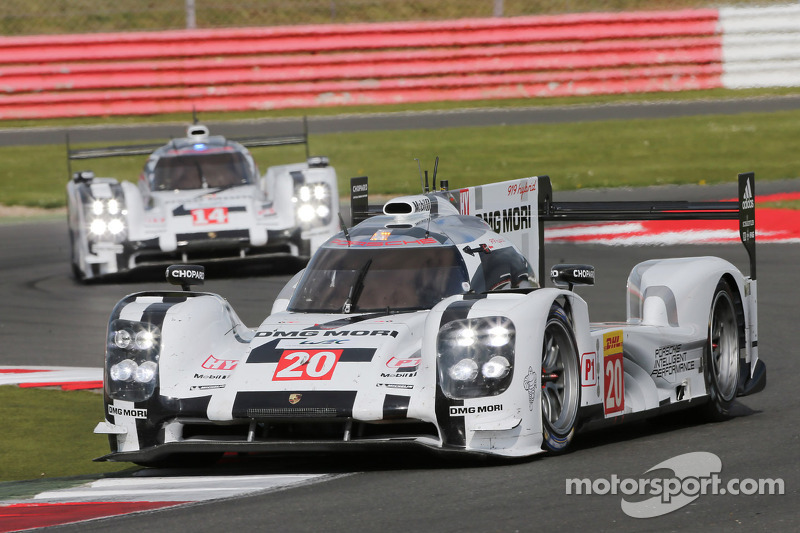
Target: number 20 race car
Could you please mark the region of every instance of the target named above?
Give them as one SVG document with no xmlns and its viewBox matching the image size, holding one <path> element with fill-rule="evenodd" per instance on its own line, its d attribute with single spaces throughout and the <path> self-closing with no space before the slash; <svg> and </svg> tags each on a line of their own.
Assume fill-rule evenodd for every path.
<svg viewBox="0 0 800 533">
<path fill-rule="evenodd" d="M 105 363 L 105 418 L 94 431 L 109 436 L 111 453 L 96 460 L 129 461 L 149 466 L 180 460 L 213 460 L 225 452 L 306 451 L 414 447 L 446 452 L 518 457 L 567 450 L 578 430 L 659 414 L 671 409 L 696 408 L 717 419 L 727 417 L 734 398 L 764 389 L 767 369 L 758 357 L 755 271 L 754 174 L 739 175 L 739 202 L 553 202 L 549 177 L 541 176 L 455 190 L 438 189 L 431 192 L 393 199 L 381 207 L 368 205 L 366 177 L 352 179 L 352 223 L 320 247 L 305 269 L 292 278 L 275 300 L 271 314 L 256 328 L 246 327 L 223 297 L 190 289 L 202 276 L 199 267 L 175 264 L 167 269 L 167 278 L 185 290 L 131 294 L 118 303 L 110 316 Z M 594 283 L 594 267 L 582 264 L 561 264 L 544 271 L 543 229 L 544 221 L 643 219 L 738 219 L 751 264 L 748 278 L 727 261 L 710 256 L 645 261 L 633 267 L 628 278 L 626 322 L 590 323 L 588 305 L 572 288 Z M 555 286 L 546 286 L 546 272 Z"/>
<path fill-rule="evenodd" d="M 172 140 L 165 145 L 114 146 L 104 148 L 68 150 L 68 161 L 119 156 L 149 155 L 138 184 L 95 176 L 91 171 L 75 172 L 67 187 L 72 269 L 76 278 L 82 280 L 123 272 L 146 265 L 259 257 L 283 254 L 307 258 L 326 240 L 337 231 L 339 206 L 336 174 L 325 157 L 307 157 L 307 162 L 270 167 L 262 177 L 248 148 L 307 143 L 307 135 L 254 138 L 236 141 L 211 134 L 206 126 L 195 124 L 188 127 L 186 137 Z"/>
</svg>

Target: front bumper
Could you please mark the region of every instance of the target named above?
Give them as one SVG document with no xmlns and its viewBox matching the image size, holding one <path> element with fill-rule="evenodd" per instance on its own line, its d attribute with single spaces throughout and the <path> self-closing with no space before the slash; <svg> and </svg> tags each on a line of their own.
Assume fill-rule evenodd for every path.
<svg viewBox="0 0 800 533">
<path fill-rule="evenodd" d="M 126 243 L 124 256 L 128 258 L 127 268 L 132 269 L 137 267 L 170 264 L 176 262 L 190 262 L 260 258 L 278 255 L 288 255 L 304 258 L 310 257 L 310 242 L 302 238 L 300 228 L 268 231 L 267 245 L 254 246 L 250 243 L 249 232 L 245 230 L 234 230 L 204 233 L 180 234 L 176 235 L 178 246 L 176 250 L 167 252 L 160 250 L 158 239 L 153 239 L 146 241 L 135 241 Z"/>
</svg>

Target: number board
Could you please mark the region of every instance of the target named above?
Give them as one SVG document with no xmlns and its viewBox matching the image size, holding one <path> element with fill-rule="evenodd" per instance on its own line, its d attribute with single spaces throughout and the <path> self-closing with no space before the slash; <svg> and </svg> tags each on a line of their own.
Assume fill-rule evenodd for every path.
<svg viewBox="0 0 800 533">
<path fill-rule="evenodd" d="M 215 208 L 208 208 L 192 209 L 191 212 L 193 220 L 193 224 L 197 226 L 203 226 L 221 224 L 228 224 L 228 209 L 225 207 L 217 207 Z"/>
<path fill-rule="evenodd" d="M 336 367 L 343 350 L 309 350 L 305 351 L 295 350 L 286 350 L 282 353 L 272 380 L 277 381 L 300 380 L 330 380 Z"/>
<path fill-rule="evenodd" d="M 603 334 L 603 353 L 604 411 L 605 417 L 614 416 L 624 412 L 624 379 L 623 356 L 623 330 L 618 330 Z"/>
</svg>

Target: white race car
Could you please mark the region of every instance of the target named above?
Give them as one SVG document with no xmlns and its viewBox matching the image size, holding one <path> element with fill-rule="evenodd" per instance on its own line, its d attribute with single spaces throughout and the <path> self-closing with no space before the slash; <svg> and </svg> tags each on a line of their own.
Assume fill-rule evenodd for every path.
<svg viewBox="0 0 800 533">
<path fill-rule="evenodd" d="M 514 457 L 566 450 L 579 429 L 652 416 L 671 409 L 699 408 L 714 418 L 725 418 L 735 397 L 760 391 L 766 384 L 765 364 L 758 358 L 755 272 L 754 175 L 740 174 L 740 202 L 655 202 L 553 203 L 549 177 L 534 177 L 452 191 L 444 190 L 393 199 L 379 213 L 366 203 L 367 180 L 353 179 L 353 226 L 330 238 L 279 294 L 268 317 L 257 328 L 247 328 L 222 296 L 188 290 L 203 279 L 202 268 L 180 264 L 167 268 L 168 280 L 184 285 L 184 291 L 136 293 L 120 301 L 110 317 L 105 362 L 105 418 L 94 431 L 109 436 L 111 453 L 97 460 L 129 461 L 145 465 L 171 464 L 178 460 L 213 460 L 225 452 L 305 451 L 402 447 Z M 727 261 L 710 256 L 646 261 L 633 267 L 629 275 L 627 319 L 616 323 L 591 323 L 587 304 L 572 288 L 594 283 L 594 267 L 578 264 L 543 267 L 543 220 L 694 218 L 739 219 L 743 241 L 751 257 L 749 278 Z M 545 287 L 547 273 L 556 287 Z"/>
<path fill-rule="evenodd" d="M 186 138 L 174 139 L 165 145 L 120 146 L 94 149 L 67 150 L 69 161 L 118 156 L 149 155 L 137 185 L 126 181 L 97 177 L 90 171 L 75 172 L 67 187 L 69 231 L 72 269 L 76 278 L 82 280 L 128 271 L 144 265 L 259 257 L 281 254 L 307 258 L 338 229 L 339 208 L 336 173 L 325 157 L 308 157 L 306 162 L 270 167 L 262 177 L 248 148 L 301 143 L 307 144 L 307 135 L 256 138 L 237 141 L 210 134 L 206 126 L 195 124 L 188 127 Z"/>
</svg>

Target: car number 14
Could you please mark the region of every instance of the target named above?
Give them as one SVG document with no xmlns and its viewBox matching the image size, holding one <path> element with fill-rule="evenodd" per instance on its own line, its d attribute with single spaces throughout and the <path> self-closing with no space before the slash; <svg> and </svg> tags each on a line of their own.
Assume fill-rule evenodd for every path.
<svg viewBox="0 0 800 533">
<path fill-rule="evenodd" d="M 224 224 L 228 222 L 228 209 L 224 207 L 217 207 L 213 208 L 209 208 L 193 209 L 191 212 L 194 225 L 205 225 Z"/>
</svg>

